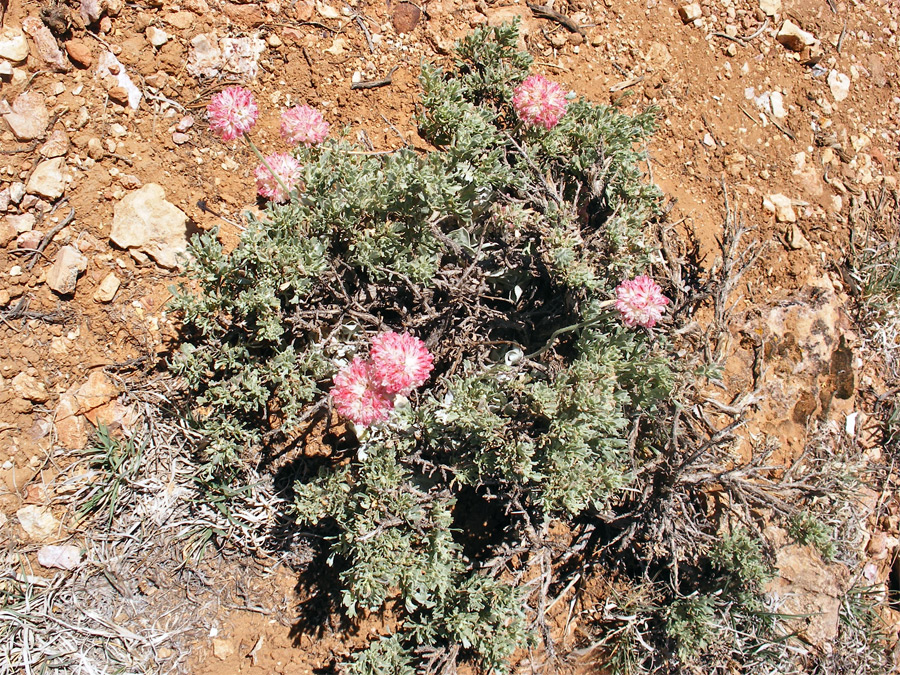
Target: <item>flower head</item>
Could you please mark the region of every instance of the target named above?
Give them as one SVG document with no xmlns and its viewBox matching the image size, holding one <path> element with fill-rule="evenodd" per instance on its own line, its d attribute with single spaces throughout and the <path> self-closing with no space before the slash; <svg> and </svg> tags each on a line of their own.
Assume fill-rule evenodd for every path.
<svg viewBox="0 0 900 675">
<path fill-rule="evenodd" d="M 423 384 L 428 378 L 433 368 L 433 357 L 421 340 L 408 333 L 385 332 L 372 338 L 370 358 L 375 379 L 386 390 L 393 393 L 407 394 L 413 389 Z"/>
<path fill-rule="evenodd" d="M 301 164 L 292 156 L 286 153 L 276 153 L 265 157 L 268 164 L 288 190 L 293 189 L 300 181 L 302 169 Z M 255 170 L 255 174 L 258 194 L 278 203 L 286 201 L 289 197 L 282 186 L 265 165 L 259 165 Z"/>
<path fill-rule="evenodd" d="M 622 282 L 616 289 L 617 298 L 615 306 L 622 314 L 625 325 L 630 327 L 637 325 L 649 328 L 654 326 L 660 319 L 669 301 L 661 292 L 660 286 L 649 276 L 644 275 Z"/>
<path fill-rule="evenodd" d="M 213 96 L 207 108 L 207 113 L 211 130 L 219 134 L 223 140 L 228 141 L 234 140 L 252 128 L 258 118 L 259 112 L 251 92 L 247 89 L 237 86 L 230 86 Z"/>
<path fill-rule="evenodd" d="M 555 126 L 566 111 L 567 105 L 566 93 L 558 83 L 551 81 L 540 75 L 530 75 L 514 90 L 513 105 L 520 119 L 529 126 L 543 125 L 548 130 Z"/>
<path fill-rule="evenodd" d="M 364 426 L 386 419 L 393 406 L 393 397 L 373 380 L 373 370 L 371 364 L 356 356 L 351 363 L 333 377 L 334 386 L 331 392 L 332 400 L 337 411 L 355 423 Z"/>
<path fill-rule="evenodd" d="M 321 143 L 327 136 L 330 126 L 319 111 L 309 106 L 301 105 L 284 111 L 281 116 L 281 135 L 287 142 L 295 144 L 303 144 L 308 147 Z"/>
</svg>

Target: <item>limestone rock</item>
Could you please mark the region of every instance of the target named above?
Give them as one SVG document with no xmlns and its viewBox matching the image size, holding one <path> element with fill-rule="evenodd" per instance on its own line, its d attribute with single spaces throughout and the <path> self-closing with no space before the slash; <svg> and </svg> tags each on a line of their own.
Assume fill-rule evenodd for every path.
<svg viewBox="0 0 900 675">
<path fill-rule="evenodd" d="M 113 243 L 124 249 L 134 249 L 151 257 L 161 266 L 170 269 L 178 266 L 178 256 L 187 250 L 186 229 L 187 215 L 165 199 L 165 191 L 159 184 L 150 183 L 125 197 L 115 206 L 110 238 Z"/>
<path fill-rule="evenodd" d="M 154 26 L 149 26 L 145 32 L 145 36 L 150 44 L 156 47 L 160 47 L 166 43 L 169 39 L 169 35 L 164 31 Z"/>
<path fill-rule="evenodd" d="M 776 554 L 777 577 L 766 586 L 766 593 L 783 600 L 779 612 L 800 617 L 791 621 L 792 627 L 817 648 L 838 636 L 840 606 L 848 583 L 848 572 L 842 565 L 827 565 L 811 547 L 794 545 L 785 547 Z"/>
<path fill-rule="evenodd" d="M 835 70 L 830 70 L 827 80 L 830 90 L 836 102 L 840 102 L 846 99 L 849 95 L 851 82 L 850 77 Z"/>
<path fill-rule="evenodd" d="M 21 94 L 14 100 L 10 111 L 5 113 L 3 117 L 18 140 L 23 141 L 32 140 L 43 135 L 49 123 L 50 117 L 49 112 L 44 102 L 44 98 L 39 92 L 28 91 Z"/>
<path fill-rule="evenodd" d="M 61 156 L 40 163 L 31 176 L 26 187 L 26 192 L 30 194 L 36 194 L 51 200 L 55 200 L 62 196 L 65 191 L 69 176 L 65 166 L 65 159 Z"/>
<path fill-rule="evenodd" d="M 68 570 L 72 570 L 80 564 L 82 555 L 81 551 L 78 547 L 70 545 L 49 545 L 41 548 L 38 552 L 38 563 L 44 567 Z"/>
<path fill-rule="evenodd" d="M 108 303 L 112 301 L 116 294 L 120 285 L 120 281 L 114 273 L 110 272 L 101 282 L 98 287 L 93 296 L 95 301 L 103 303 Z"/>
<path fill-rule="evenodd" d="M 769 195 L 764 198 L 763 205 L 767 210 L 775 214 L 777 222 L 787 222 L 794 223 L 797 219 L 796 213 L 793 208 L 792 200 L 788 197 L 779 193 Z"/>
<path fill-rule="evenodd" d="M 782 6 L 781 0 L 760 0 L 759 5 L 760 10 L 767 16 L 772 17 L 781 12 Z"/>
<path fill-rule="evenodd" d="M 784 46 L 791 51 L 800 52 L 807 47 L 811 47 L 817 43 L 815 36 L 808 32 L 803 30 L 798 26 L 789 20 L 785 20 L 775 38 Z"/>
<path fill-rule="evenodd" d="M 68 152 L 69 144 L 69 140 L 65 131 L 60 128 L 50 133 L 46 142 L 40 148 L 39 153 L 44 157 L 50 159 L 64 156 Z"/>
<path fill-rule="evenodd" d="M 702 9 L 700 4 L 695 2 L 678 7 L 678 12 L 680 17 L 684 23 L 690 23 L 695 21 L 702 16 Z"/>
<path fill-rule="evenodd" d="M 25 60 L 29 53 L 29 49 L 27 39 L 21 29 L 13 26 L 7 26 L 0 29 L 0 58 L 6 59 L 13 62 L 20 62 Z"/>
<path fill-rule="evenodd" d="M 787 233 L 786 240 L 787 247 L 791 250 L 809 250 L 812 248 L 809 242 L 798 225 L 794 223 Z"/>
<path fill-rule="evenodd" d="M 65 449 L 78 450 L 82 449 L 86 446 L 88 438 L 86 423 L 83 417 L 78 414 L 80 407 L 74 393 L 67 392 L 61 396 L 55 412 L 54 422 L 56 429 L 58 444 Z"/>
<path fill-rule="evenodd" d="M 39 541 L 43 541 L 52 538 L 57 535 L 61 524 L 53 515 L 50 511 L 45 508 L 34 505 L 27 505 L 18 510 L 16 514 L 20 524 L 27 534 L 33 539 Z"/>
<path fill-rule="evenodd" d="M 43 403 L 49 400 L 50 396 L 43 382 L 25 372 L 21 372 L 12 379 L 12 389 L 21 397 L 36 403 Z"/>
<path fill-rule="evenodd" d="M 100 370 L 94 370 L 83 384 L 74 391 L 75 397 L 78 402 L 80 414 L 85 414 L 107 404 L 119 394 L 118 389 L 105 373 Z"/>
<path fill-rule="evenodd" d="M 128 95 L 122 98 L 127 99 L 127 105 L 136 111 L 138 109 L 143 96 L 142 92 L 134 83 L 127 73 L 125 68 L 113 54 L 108 51 L 103 51 L 98 59 L 98 63 L 96 73 L 96 78 L 101 81 L 111 77 L 117 81 L 115 86 L 123 88 Z"/>
<path fill-rule="evenodd" d="M 41 59 L 54 70 L 58 72 L 69 72 L 72 68 L 68 59 L 64 56 L 51 32 L 37 16 L 30 16 L 22 22 L 22 29 L 30 35 Z"/>
<path fill-rule="evenodd" d="M 75 291 L 78 275 L 87 268 L 87 259 L 77 248 L 68 245 L 61 248 L 53 265 L 47 273 L 46 282 L 51 289 L 62 295 L 68 295 Z"/>
</svg>

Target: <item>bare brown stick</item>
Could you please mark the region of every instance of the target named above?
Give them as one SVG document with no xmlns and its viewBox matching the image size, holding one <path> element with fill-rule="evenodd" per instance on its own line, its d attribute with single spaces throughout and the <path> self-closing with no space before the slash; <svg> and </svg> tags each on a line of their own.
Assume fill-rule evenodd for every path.
<svg viewBox="0 0 900 675">
<path fill-rule="evenodd" d="M 357 15 L 355 18 L 355 22 L 363 33 L 365 37 L 370 53 L 374 53 L 375 50 L 371 35 L 368 29 L 365 24 L 365 22 L 361 16 Z"/>
<path fill-rule="evenodd" d="M 35 254 L 42 254 L 44 250 L 56 234 L 60 232 L 64 228 L 74 219 L 75 213 L 74 207 L 71 207 L 68 215 L 49 232 L 44 237 L 35 251 Z M 33 268 L 40 256 L 39 255 L 35 255 L 28 264 L 27 267 L 29 271 Z"/>
<path fill-rule="evenodd" d="M 361 90 L 378 88 L 392 84 L 392 75 L 400 66 L 394 66 L 385 78 L 381 80 L 367 82 L 351 83 L 351 90 Z"/>
<path fill-rule="evenodd" d="M 527 5 L 532 11 L 536 17 L 550 20 L 555 22 L 562 26 L 572 33 L 577 33 L 585 37 L 585 31 L 569 17 L 556 11 L 550 7 L 546 6 L 527 3 Z"/>
</svg>

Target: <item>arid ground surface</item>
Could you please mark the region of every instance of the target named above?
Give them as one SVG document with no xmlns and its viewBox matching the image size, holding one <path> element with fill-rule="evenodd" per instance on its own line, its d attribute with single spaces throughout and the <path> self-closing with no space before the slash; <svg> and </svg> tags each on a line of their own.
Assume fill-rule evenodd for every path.
<svg viewBox="0 0 900 675">
<path fill-rule="evenodd" d="M 352 626 L 316 616 L 302 571 L 310 561 L 299 536 L 254 541 L 256 554 L 230 546 L 195 563 L 188 523 L 177 519 L 179 461 L 158 448 L 147 455 L 159 504 L 148 506 L 118 540 L 77 519 L 71 500 L 85 471 L 79 460 L 98 422 L 117 430 L 143 424 L 176 437 L 177 424 L 146 418 L 147 410 L 165 405 L 171 383 L 160 366 L 177 340 L 178 320 L 165 308 L 180 274 L 174 262 L 187 234 L 216 228 L 227 247 L 238 241 L 242 212 L 259 208 L 252 173 L 257 161 L 242 143 L 224 144 L 208 131 L 204 108 L 213 93 L 237 81 L 254 90 L 262 113 L 255 137 L 263 152 L 284 150 L 277 128 L 280 109 L 304 102 L 322 109 L 333 130 L 374 150 L 428 146 L 416 133 L 419 64 L 449 59 L 454 40 L 478 25 L 521 18 L 523 42 L 539 71 L 593 102 L 615 103 L 628 113 L 656 105 L 660 128 L 649 144 L 648 174 L 674 203 L 669 218 L 685 241 L 694 241 L 707 267 L 715 266 L 725 220 L 740 217 L 764 250 L 732 296 L 739 318 L 726 349 L 725 390 L 710 388 L 708 396 L 747 415 L 742 435 L 774 438 L 776 460 L 789 464 L 813 441 L 810 429 L 827 427 L 878 466 L 891 466 L 878 441 L 875 405 L 891 394 L 890 342 L 876 343 L 859 324 L 847 261 L 855 228 L 889 219 L 896 190 L 900 136 L 900 4 L 895 0 L 712 0 L 683 8 L 670 0 L 573 0 L 553 3 L 579 30 L 537 16 L 523 3 L 445 0 L 422 5 L 304 0 L 247 4 L 208 0 L 86 1 L 69 5 L 11 0 L 0 35 L 0 385 L 0 544 L 7 563 L 40 589 L 54 588 L 54 603 L 94 603 L 82 624 L 148 659 L 145 672 L 178 668 L 190 673 L 323 673 L 391 617 Z M 835 636 L 839 599 L 852 585 L 889 585 L 900 540 L 900 510 L 889 478 L 860 492 L 856 541 L 869 563 L 856 569 L 824 562 L 807 547 L 785 545 L 773 589 L 800 598 L 790 612 L 817 614 L 804 626 L 810 643 L 823 650 Z M 37 551 L 60 542 L 85 548 L 84 558 L 70 572 L 39 565 Z M 127 548 L 156 517 L 170 528 L 170 544 L 140 550 Z M 151 234 L 129 231 L 126 224 L 144 215 L 154 223 L 175 223 Z M 246 507 L 262 522 L 275 516 L 271 502 Z M 890 631 L 900 630 L 900 616 L 882 603 Z M 104 655 L 93 649 L 88 657 L 99 671 Z M 799 29 L 785 38 L 785 21 Z M 568 639 L 577 647 L 577 621 Z M 352 87 L 388 79 L 381 87 Z"/>
</svg>

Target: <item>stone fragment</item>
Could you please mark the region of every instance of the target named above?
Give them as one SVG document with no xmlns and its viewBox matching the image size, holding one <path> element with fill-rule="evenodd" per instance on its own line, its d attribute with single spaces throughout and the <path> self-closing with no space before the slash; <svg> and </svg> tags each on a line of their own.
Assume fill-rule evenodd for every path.
<svg viewBox="0 0 900 675">
<path fill-rule="evenodd" d="M 74 292 L 79 274 L 87 269 L 87 258 L 75 247 L 68 245 L 61 247 L 53 264 L 47 274 L 46 281 L 52 290 L 62 295 L 67 295 Z"/>
<path fill-rule="evenodd" d="M 50 118 L 49 112 L 45 104 L 43 95 L 34 91 L 26 91 L 15 98 L 9 111 L 3 114 L 3 116 L 16 138 L 21 141 L 33 140 L 42 136 L 48 126 Z"/>
<path fill-rule="evenodd" d="M 57 199 L 63 195 L 69 175 L 65 166 L 65 158 L 58 157 L 41 162 L 34 171 L 29 179 L 26 190 L 30 194 L 36 194 L 51 200 Z"/>
<path fill-rule="evenodd" d="M 161 266 L 167 268 L 176 268 L 179 264 L 179 256 L 187 250 L 186 231 L 186 214 L 165 199 L 165 191 L 159 184 L 150 183 L 125 197 L 114 207 L 114 216 L 110 236 L 111 241 L 121 248 L 134 250 L 149 255 Z"/>
<path fill-rule="evenodd" d="M 95 301 L 102 303 L 110 303 L 114 298 L 120 285 L 120 281 L 114 273 L 110 272 L 101 282 L 95 292 L 93 297 Z"/>
<path fill-rule="evenodd" d="M 93 370 L 86 381 L 75 392 L 75 397 L 78 402 L 80 414 L 86 414 L 112 401 L 119 393 L 118 389 L 105 373 L 100 370 Z"/>
<path fill-rule="evenodd" d="M 107 93 L 108 93 L 110 100 L 124 106 L 129 104 L 129 94 L 128 90 L 120 86 L 116 86 L 109 89 Z"/>
<path fill-rule="evenodd" d="M 811 47 L 817 43 L 815 36 L 808 32 L 803 30 L 798 26 L 789 20 L 785 20 L 776 36 L 777 41 L 791 51 L 800 52 L 807 47 Z"/>
<path fill-rule="evenodd" d="M 213 652 L 216 657 L 221 660 L 226 660 L 236 652 L 230 641 L 224 639 L 216 638 L 212 640 L 213 646 Z"/>
<path fill-rule="evenodd" d="M 43 232 L 36 230 L 32 230 L 19 234 L 16 240 L 16 250 L 37 250 L 43 238 Z"/>
<path fill-rule="evenodd" d="M 14 70 L 10 62 L 4 60 L 0 60 L 0 79 L 7 81 L 11 80 L 14 74 Z"/>
<path fill-rule="evenodd" d="M 17 181 L 10 184 L 10 200 L 15 204 L 19 204 L 23 199 L 25 195 L 25 185 L 21 181 Z"/>
<path fill-rule="evenodd" d="M 81 551 L 78 547 L 70 545 L 47 545 L 38 550 L 38 561 L 43 567 L 70 570 L 74 569 L 80 564 L 82 555 Z"/>
<path fill-rule="evenodd" d="M 162 46 L 169 40 L 169 36 L 165 31 L 154 26 L 149 26 L 145 32 L 145 36 L 152 46 L 158 47 Z"/>
<path fill-rule="evenodd" d="M 98 63 L 96 73 L 96 78 L 101 81 L 109 77 L 114 77 L 117 81 L 116 85 L 127 91 L 127 105 L 133 109 L 137 110 L 143 95 L 141 91 L 133 82 L 127 73 L 124 67 L 111 52 L 103 51 L 98 59 Z"/>
<path fill-rule="evenodd" d="M 794 222 L 788 232 L 786 238 L 786 244 L 789 250 L 810 250 L 811 246 L 809 242 L 798 225 Z"/>
<path fill-rule="evenodd" d="M 784 101 L 783 96 L 780 92 L 774 91 L 770 95 L 770 105 L 773 116 L 778 119 L 783 119 L 787 117 L 787 112 L 784 106 Z"/>
<path fill-rule="evenodd" d="M 16 514 L 20 524 L 31 539 L 42 541 L 52 538 L 57 535 L 61 524 L 48 509 L 35 505 L 27 505 L 17 510 Z"/>
<path fill-rule="evenodd" d="M 188 57 L 186 69 L 189 74 L 195 77 L 217 77 L 221 65 L 222 53 L 218 43 L 218 39 L 215 33 L 203 33 L 197 35 L 190 41 L 191 49 Z"/>
<path fill-rule="evenodd" d="M 101 0 L 81 0 L 79 10 L 79 14 L 85 25 L 89 26 L 95 23 L 100 19 L 102 12 Z"/>
<path fill-rule="evenodd" d="M 174 132 L 172 136 L 173 142 L 178 145 L 182 145 L 190 141 L 190 136 L 187 134 L 178 132 Z"/>
<path fill-rule="evenodd" d="M 831 92 L 836 102 L 840 102 L 846 99 L 849 95 L 851 82 L 850 77 L 837 71 L 832 69 L 829 73 L 827 80 Z"/>
<path fill-rule="evenodd" d="M 768 17 L 772 17 L 781 12 L 782 6 L 782 0 L 760 0 L 759 5 L 760 10 Z"/>
<path fill-rule="evenodd" d="M 43 382 L 25 372 L 21 372 L 12 379 L 12 387 L 14 392 L 21 397 L 36 403 L 43 403 L 49 400 L 50 396 Z"/>
<path fill-rule="evenodd" d="M 80 406 L 73 393 L 66 393 L 61 396 L 55 412 L 54 422 L 56 429 L 58 444 L 66 449 L 77 450 L 82 449 L 86 446 L 88 438 L 86 423 L 83 417 L 78 414 Z"/>
<path fill-rule="evenodd" d="M 412 32 L 419 23 L 421 16 L 421 11 L 415 4 L 408 2 L 400 2 L 395 6 L 392 17 L 393 24 L 396 31 L 401 34 Z"/>
<path fill-rule="evenodd" d="M 28 232 L 32 230 L 36 221 L 34 214 L 30 213 L 25 213 L 25 214 L 5 216 L 4 220 L 6 221 L 14 228 L 17 233 L 21 233 Z"/>
<path fill-rule="evenodd" d="M 60 49 L 53 35 L 40 19 L 34 16 L 30 16 L 22 22 L 22 29 L 31 36 L 40 58 L 57 72 L 67 72 L 71 70 L 72 66 Z"/>
<path fill-rule="evenodd" d="M 776 222 L 786 222 L 793 223 L 798 219 L 793 208 L 792 200 L 788 197 L 779 193 L 766 196 L 763 201 L 763 206 L 769 211 L 775 214 Z"/>
<path fill-rule="evenodd" d="M 13 62 L 20 62 L 25 60 L 29 53 L 29 49 L 26 36 L 20 28 L 12 26 L 7 26 L 0 29 L 0 58 L 6 59 Z"/>
<path fill-rule="evenodd" d="M 102 159 L 105 153 L 101 140 L 97 137 L 93 137 L 88 140 L 87 147 L 87 153 L 90 158 L 96 160 Z"/>
<path fill-rule="evenodd" d="M 71 60 L 83 68 L 89 68 L 93 63 L 93 54 L 89 46 L 80 40 L 73 39 L 65 42 L 65 48 Z"/>
<path fill-rule="evenodd" d="M 697 2 L 683 5 L 678 8 L 678 12 L 680 17 L 684 23 L 690 23 L 695 21 L 702 16 L 702 6 Z"/>
<path fill-rule="evenodd" d="M 64 156 L 68 152 L 69 144 L 68 136 L 65 131 L 61 129 L 56 129 L 48 137 L 46 142 L 40 147 L 39 152 L 43 157 L 50 159 Z"/>
<path fill-rule="evenodd" d="M 8 209 L 11 202 L 11 199 L 9 186 L 4 186 L 0 191 L 0 212 L 6 211 Z"/>
<path fill-rule="evenodd" d="M 843 566 L 835 564 L 827 565 L 811 547 L 792 545 L 779 550 L 776 555 L 776 577 L 766 585 L 765 592 L 779 600 L 780 612 L 793 617 L 787 621 L 789 629 L 797 631 L 802 638 L 819 649 L 838 635 L 842 600 L 848 586 L 848 572 Z"/>
</svg>

